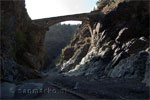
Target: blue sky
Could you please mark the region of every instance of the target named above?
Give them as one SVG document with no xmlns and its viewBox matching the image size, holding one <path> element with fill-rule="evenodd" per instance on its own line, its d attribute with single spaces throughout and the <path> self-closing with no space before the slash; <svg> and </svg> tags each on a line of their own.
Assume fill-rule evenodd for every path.
<svg viewBox="0 0 150 100">
<path fill-rule="evenodd" d="M 97 0 L 25 0 L 26 2 L 26 6 L 28 13 L 32 20 L 33 19 L 37 19 L 50 17 L 59 16 L 73 14 L 80 13 L 89 12 L 93 9 L 95 5 Z"/>
</svg>

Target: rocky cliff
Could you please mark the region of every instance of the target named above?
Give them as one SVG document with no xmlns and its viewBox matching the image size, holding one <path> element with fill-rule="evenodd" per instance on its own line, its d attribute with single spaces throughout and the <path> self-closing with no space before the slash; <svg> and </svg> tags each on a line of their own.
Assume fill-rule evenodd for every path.
<svg viewBox="0 0 150 100">
<path fill-rule="evenodd" d="M 39 70 L 42 65 L 43 65 L 44 55 L 44 37 L 45 29 L 36 25 L 32 24 L 31 20 L 29 17 L 25 8 L 25 1 L 23 0 L 16 1 L 14 0 L 8 0 L 6 1 L 2 0 L 1 3 L 1 34 L 0 43 L 1 41 L 0 57 L 1 77 L 2 80 L 6 81 L 23 80 L 31 78 L 40 77 L 40 76 L 36 70 Z"/>
<path fill-rule="evenodd" d="M 96 78 L 106 77 L 119 78 L 137 78 L 144 82 L 148 85 L 150 84 L 149 67 L 149 55 L 150 51 L 149 44 L 149 1 L 134 1 L 130 0 L 132 1 L 119 3 L 119 5 L 114 9 L 105 14 L 102 19 L 101 16 L 97 16 L 95 21 L 95 16 L 91 17 L 89 22 L 81 25 L 79 30 L 77 30 L 76 35 L 70 43 L 64 50 L 62 54 L 61 60 L 58 66 L 59 72 L 67 76 L 84 76 Z"/>
<path fill-rule="evenodd" d="M 52 70 L 48 72 L 47 77 L 36 79 L 32 78 L 38 78 L 43 76 L 38 71 L 43 64 L 44 58 L 44 38 L 46 30 L 41 25 L 33 23 L 26 12 L 24 0 L 9 0 L 3 1 L 1 3 L 1 30 L 0 47 L 1 45 L 0 53 L 1 83 L 1 89 L 0 94 L 2 99 L 72 99 L 113 99 L 117 100 L 140 99 L 149 99 L 149 87 L 145 86 L 150 84 L 150 61 L 149 57 L 150 52 L 149 43 L 149 1 L 138 0 L 125 0 L 129 2 L 117 3 L 119 4 L 114 3 L 116 7 L 114 7 L 112 3 L 110 8 L 107 4 L 105 8 L 106 9 L 95 11 L 101 14 L 87 14 L 89 19 L 80 26 L 70 43 L 62 50 L 61 58 L 59 64 Z M 105 1 L 119 1 L 117 0 L 103 0 Z"/>
<path fill-rule="evenodd" d="M 69 43 L 72 38 L 74 33 L 75 33 L 76 30 L 79 25 L 61 24 L 58 24 L 54 25 L 48 28 L 50 29 L 46 32 L 45 37 L 45 42 L 44 40 L 45 44 L 44 42 L 45 46 L 45 54 L 46 54 L 44 67 L 42 68 L 43 70 L 50 69 L 54 66 L 55 66 L 55 64 L 59 59 L 60 58 L 59 55 L 61 54 L 61 50 Z"/>
</svg>

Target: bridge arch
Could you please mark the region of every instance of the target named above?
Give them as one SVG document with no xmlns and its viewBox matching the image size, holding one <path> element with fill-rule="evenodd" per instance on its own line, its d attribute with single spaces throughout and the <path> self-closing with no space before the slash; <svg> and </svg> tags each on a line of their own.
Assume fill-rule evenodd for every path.
<svg viewBox="0 0 150 100">
<path fill-rule="evenodd" d="M 33 23 L 43 26 L 46 28 L 48 28 L 48 27 L 60 22 L 67 21 L 88 21 L 89 19 L 87 15 L 88 14 L 90 13 L 83 13 L 81 14 L 76 14 L 72 15 L 60 16 L 56 17 L 46 18 L 41 19 L 33 20 Z"/>
<path fill-rule="evenodd" d="M 104 17 L 104 13 L 103 15 L 100 11 L 93 11 L 89 13 L 85 13 L 77 14 L 69 15 L 54 17 L 46 18 L 33 20 L 31 21 L 35 24 L 41 26 L 47 29 L 49 27 L 57 23 L 65 21 L 83 21 L 86 22 L 84 21 L 89 22 L 92 18 L 93 21 L 98 19 L 97 18 L 97 16 L 100 17 L 102 18 L 98 18 L 99 19 L 103 18 Z"/>
</svg>

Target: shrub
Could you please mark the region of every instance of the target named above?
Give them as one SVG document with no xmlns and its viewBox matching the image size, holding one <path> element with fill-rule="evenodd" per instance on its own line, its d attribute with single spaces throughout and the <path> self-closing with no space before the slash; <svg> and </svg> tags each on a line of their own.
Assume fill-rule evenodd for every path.
<svg viewBox="0 0 150 100">
<path fill-rule="evenodd" d="M 97 9 L 95 10 L 103 10 L 102 12 L 110 11 L 111 10 L 115 8 L 116 6 L 117 8 L 117 5 L 121 2 L 125 0 L 98 0 L 96 4 L 97 5 Z M 104 8 L 105 8 L 106 9 L 104 9 Z"/>
</svg>

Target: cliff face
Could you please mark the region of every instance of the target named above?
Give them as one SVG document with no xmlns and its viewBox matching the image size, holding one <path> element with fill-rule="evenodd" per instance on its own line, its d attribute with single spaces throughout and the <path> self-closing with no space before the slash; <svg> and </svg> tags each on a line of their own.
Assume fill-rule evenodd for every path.
<svg viewBox="0 0 150 100">
<path fill-rule="evenodd" d="M 27 79 L 29 78 L 38 77 L 38 73 L 34 70 L 39 70 L 42 65 L 43 65 L 44 51 L 43 42 L 44 44 L 44 34 L 45 30 L 42 28 L 32 24 L 30 19 L 25 8 L 25 1 L 23 0 L 16 1 L 12 0 L 6 1 L 2 0 L 4 1 L 1 1 L 1 44 L 0 54 L 1 53 L 0 57 L 1 65 L 0 64 L 2 74 L 1 79 L 6 81 L 21 80 Z"/>
<path fill-rule="evenodd" d="M 147 86 L 150 82 L 149 75 L 149 55 L 150 51 L 149 46 L 149 1 L 133 1 L 120 3 L 117 8 L 111 11 L 102 18 L 99 15 L 99 21 L 93 21 L 92 16 L 91 18 L 89 24 L 85 24 L 81 25 L 74 38 L 67 47 L 63 50 L 61 61 L 59 65 L 59 71 L 67 76 L 84 76 L 100 78 L 103 77 L 109 77 L 116 78 L 114 77 L 125 78 L 138 78 L 147 83 Z"/>
<path fill-rule="evenodd" d="M 46 55 L 45 62 L 43 70 L 49 69 L 53 67 L 54 65 L 55 67 L 55 62 L 57 62 L 58 61 L 60 57 L 58 56 L 61 54 L 61 50 L 69 43 L 72 38 L 74 33 L 75 33 L 76 30 L 79 25 L 72 25 L 68 24 L 70 25 L 62 24 L 58 24 L 54 25 L 50 27 L 49 26 L 49 31 L 46 32 L 45 37 L 45 51 Z"/>
</svg>

